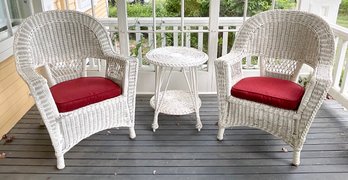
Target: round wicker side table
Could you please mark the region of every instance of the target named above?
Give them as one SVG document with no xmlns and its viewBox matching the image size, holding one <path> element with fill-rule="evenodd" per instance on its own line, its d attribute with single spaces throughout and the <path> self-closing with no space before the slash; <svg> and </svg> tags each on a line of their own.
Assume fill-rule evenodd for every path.
<svg viewBox="0 0 348 180">
<path fill-rule="evenodd" d="M 151 50 L 146 55 L 148 62 L 155 66 L 155 95 L 151 98 L 150 103 L 155 110 L 152 128 L 154 132 L 158 129 L 158 115 L 161 113 L 172 115 L 183 115 L 195 112 L 196 114 L 196 128 L 200 131 L 203 126 L 200 119 L 199 110 L 201 105 L 201 101 L 198 96 L 197 79 L 197 67 L 207 61 L 209 57 L 205 53 L 193 48 L 181 47 L 164 47 Z M 184 75 L 189 91 L 177 90 L 167 90 L 168 85 L 174 68 L 180 68 Z M 169 74 L 165 78 L 165 72 L 169 70 Z M 165 90 L 161 90 L 163 86 Z"/>
</svg>

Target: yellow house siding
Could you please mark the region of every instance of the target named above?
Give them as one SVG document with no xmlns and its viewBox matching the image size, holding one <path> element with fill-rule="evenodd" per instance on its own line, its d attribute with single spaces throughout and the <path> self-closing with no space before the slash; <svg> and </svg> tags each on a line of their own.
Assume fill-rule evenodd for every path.
<svg viewBox="0 0 348 180">
<path fill-rule="evenodd" d="M 99 0 L 96 7 L 96 12 L 95 10 L 96 14 L 96 17 L 107 17 L 107 13 L 106 2 L 105 0 Z"/>
<path fill-rule="evenodd" d="M 107 13 L 106 2 L 105 0 L 98 0 L 97 4 L 94 7 L 95 13 L 95 17 L 107 17 Z M 57 9 L 63 10 L 65 6 L 65 0 L 54 0 L 54 2 L 56 5 Z M 68 0 L 68 2 L 69 6 L 68 6 L 70 10 L 76 10 L 76 0 Z M 90 14 L 91 15 L 92 15 L 92 11 L 93 10 L 89 9 L 83 12 Z"/>
<path fill-rule="evenodd" d="M 23 80 L 19 76 L 16 71 L 14 58 L 12 55 L 11 57 L 0 63 L 0 134 L 1 136 L 7 133 L 23 116 L 34 104 L 33 98 L 29 94 L 29 90 L 27 86 Z"/>
<path fill-rule="evenodd" d="M 15 61 L 13 55 L 11 57 L 0 63 L 0 136 L 1 136 L 7 133 L 22 117 L 34 104 L 33 98 L 29 94 L 29 90 L 27 86 L 23 80 L 19 76 L 16 71 L 15 65 Z M 95 17 L 107 17 L 106 0 L 99 0 L 95 6 Z M 54 8 L 63 10 L 65 6 L 65 0 L 52 0 L 54 3 Z M 76 9 L 76 0 L 68 0 L 69 9 L 74 10 Z M 91 8 L 86 12 L 91 14 Z"/>
</svg>

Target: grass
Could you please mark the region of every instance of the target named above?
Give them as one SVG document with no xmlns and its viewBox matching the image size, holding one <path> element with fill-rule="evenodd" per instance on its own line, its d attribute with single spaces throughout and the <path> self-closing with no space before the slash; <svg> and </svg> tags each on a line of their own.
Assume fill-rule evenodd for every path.
<svg viewBox="0 0 348 180">
<path fill-rule="evenodd" d="M 348 15 L 339 15 L 337 20 L 337 24 L 342 26 L 348 28 Z"/>
</svg>

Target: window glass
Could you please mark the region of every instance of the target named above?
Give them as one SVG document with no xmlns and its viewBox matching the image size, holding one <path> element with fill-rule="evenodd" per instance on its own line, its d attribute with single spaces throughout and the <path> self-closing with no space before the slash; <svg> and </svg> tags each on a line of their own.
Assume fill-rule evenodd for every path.
<svg viewBox="0 0 348 180">
<path fill-rule="evenodd" d="M 5 39 L 9 36 L 8 29 L 8 25 L 7 27 L 8 21 L 6 14 L 6 10 L 5 3 L 2 1 L 0 1 L 0 41 L 4 40 Z"/>
</svg>

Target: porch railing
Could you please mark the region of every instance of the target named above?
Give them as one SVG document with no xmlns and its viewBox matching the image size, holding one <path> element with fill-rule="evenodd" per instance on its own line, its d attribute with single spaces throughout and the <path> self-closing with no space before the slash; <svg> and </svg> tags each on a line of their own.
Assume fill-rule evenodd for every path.
<svg viewBox="0 0 348 180">
<path fill-rule="evenodd" d="M 183 46 L 199 48 L 197 49 L 207 52 L 208 35 L 209 31 L 208 27 L 209 23 L 209 17 L 199 17 L 185 18 L 185 27 L 183 31 L 181 31 L 181 18 L 171 18 L 165 17 L 161 18 L 157 17 L 156 22 L 157 26 L 155 31 L 153 28 L 153 18 L 128 18 L 130 48 L 133 53 L 137 50 L 137 56 L 143 69 L 148 69 L 144 57 L 143 49 L 144 41 L 147 45 L 148 50 L 158 47 L 166 46 L 170 45 L 175 46 L 181 45 L 181 32 L 184 32 Z M 335 35 L 336 49 L 336 55 L 334 60 L 333 77 L 333 86 L 330 92 L 331 96 L 347 108 L 348 108 L 348 70 L 348 61 L 347 51 L 348 43 L 348 29 L 335 24 L 331 25 L 331 27 Z M 220 55 L 227 54 L 232 45 L 231 40 L 243 23 L 243 17 L 219 17 L 219 31 L 222 35 L 219 41 L 218 51 Z M 116 50 L 119 50 L 118 37 L 118 20 L 114 18 L 99 19 L 106 28 L 107 28 L 114 43 Z M 258 61 L 252 61 L 252 58 L 247 58 L 244 63 L 244 67 L 246 67 L 246 71 L 248 71 L 249 67 L 258 68 Z M 100 69 L 100 62 L 92 61 L 89 68 L 91 70 L 96 70 Z M 151 44 L 156 36 L 157 38 L 157 44 Z M 208 68 L 202 67 L 203 71 Z"/>
<path fill-rule="evenodd" d="M 348 60 L 347 56 L 348 34 L 348 29 L 338 25 L 334 24 L 335 25 L 331 25 L 331 27 L 335 35 L 336 49 L 336 53 L 334 62 L 333 75 L 333 86 L 330 91 L 329 94 L 346 108 L 348 108 Z"/>
<path fill-rule="evenodd" d="M 145 66 L 143 48 L 148 48 L 148 50 L 158 47 L 169 46 L 176 46 L 181 45 L 182 40 L 185 47 L 194 47 L 207 53 L 208 41 L 208 33 L 209 17 L 188 17 L 184 19 L 185 23 L 184 30 L 181 30 L 181 18 L 171 17 L 156 18 L 156 28 L 154 31 L 152 17 L 147 18 L 128 18 L 128 29 L 131 53 L 136 54 L 139 60 L 141 65 Z M 233 44 L 228 42 L 232 35 L 233 37 L 243 22 L 243 17 L 221 17 L 219 20 L 219 25 L 220 27 L 219 32 L 223 33 L 219 46 L 219 52 L 223 55 L 227 53 Z M 118 22 L 117 18 L 106 18 L 102 19 L 99 19 L 108 30 L 112 39 L 114 40 L 115 49 L 119 51 L 119 46 L 117 37 L 118 35 Z M 156 44 L 154 44 L 154 38 L 157 38 Z M 180 36 L 183 31 L 184 36 Z"/>
</svg>

